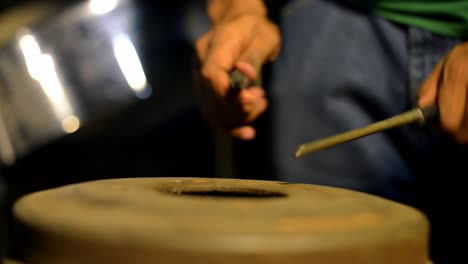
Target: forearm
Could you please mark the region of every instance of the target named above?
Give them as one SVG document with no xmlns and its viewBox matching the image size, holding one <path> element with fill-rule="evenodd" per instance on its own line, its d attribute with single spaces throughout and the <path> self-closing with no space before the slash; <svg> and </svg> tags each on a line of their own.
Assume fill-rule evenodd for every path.
<svg viewBox="0 0 468 264">
<path fill-rule="evenodd" d="M 226 19 L 231 19 L 239 16 L 249 14 L 254 15 L 267 16 L 267 11 L 266 6 L 263 0 L 208 0 L 208 14 L 210 18 L 212 23 L 215 24 L 220 21 Z"/>
</svg>

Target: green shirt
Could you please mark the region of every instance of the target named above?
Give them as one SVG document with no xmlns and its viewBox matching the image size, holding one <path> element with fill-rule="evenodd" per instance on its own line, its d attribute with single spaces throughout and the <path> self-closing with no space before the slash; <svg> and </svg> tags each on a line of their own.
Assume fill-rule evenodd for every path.
<svg viewBox="0 0 468 264">
<path fill-rule="evenodd" d="M 378 15 L 397 23 L 419 27 L 439 35 L 458 38 L 468 38 L 468 0 L 384 0 L 364 1 L 360 1 L 353 1 L 361 6 L 366 5 L 366 8 Z"/>
</svg>

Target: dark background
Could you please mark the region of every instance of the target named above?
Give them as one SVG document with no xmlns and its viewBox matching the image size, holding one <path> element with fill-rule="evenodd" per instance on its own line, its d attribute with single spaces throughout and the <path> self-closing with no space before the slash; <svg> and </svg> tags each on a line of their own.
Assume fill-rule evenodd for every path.
<svg viewBox="0 0 468 264">
<path fill-rule="evenodd" d="M 268 178 L 268 168 L 266 160 L 268 156 L 267 139 L 264 132 L 268 116 L 262 117 L 256 124 L 259 135 L 253 142 L 242 142 L 230 139 L 211 129 L 203 119 L 199 111 L 195 90 L 196 81 L 194 77 L 196 57 L 192 48 L 195 39 L 203 33 L 209 25 L 204 14 L 205 10 L 204 1 L 134 1 L 138 7 L 138 33 L 141 38 L 140 47 L 142 63 L 149 82 L 154 87 L 153 96 L 112 113 L 84 126 L 76 133 L 52 141 L 11 165 L 0 168 L 0 176 L 3 181 L 0 201 L 3 205 L 3 213 L 0 217 L 0 248 L 3 253 L 15 238 L 15 234 L 12 228 L 11 206 L 15 200 L 27 193 L 72 183 L 98 179 L 136 177 L 222 177 L 245 178 Z M 0 16 L 6 14 L 16 6 L 33 1 L 0 1 Z M 54 1 L 63 5 L 64 11 L 70 5 L 85 1 Z"/>
</svg>

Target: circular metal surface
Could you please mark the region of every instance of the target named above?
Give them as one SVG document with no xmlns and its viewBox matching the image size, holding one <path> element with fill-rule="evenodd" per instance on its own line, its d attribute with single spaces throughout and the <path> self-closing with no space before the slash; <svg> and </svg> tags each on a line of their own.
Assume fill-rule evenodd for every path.
<svg viewBox="0 0 468 264">
<path fill-rule="evenodd" d="M 241 263 L 372 263 L 425 264 L 428 259 L 428 223 L 424 215 L 413 208 L 368 194 L 330 187 L 267 181 L 230 179 L 192 178 L 130 178 L 103 180 L 81 183 L 30 194 L 17 201 L 14 207 L 15 218 L 27 228 L 27 234 L 35 238 L 25 258 L 32 263 Z"/>
</svg>

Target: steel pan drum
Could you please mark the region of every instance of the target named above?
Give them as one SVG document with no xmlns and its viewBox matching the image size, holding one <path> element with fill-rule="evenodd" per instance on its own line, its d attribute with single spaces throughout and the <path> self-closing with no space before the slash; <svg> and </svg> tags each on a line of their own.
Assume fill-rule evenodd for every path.
<svg viewBox="0 0 468 264">
<path fill-rule="evenodd" d="M 269 181 L 230 179 L 196 178 L 129 178 L 91 181 L 33 193 L 21 198 L 14 206 L 14 215 L 24 228 L 25 236 L 30 243 L 23 249 L 23 260 L 27 263 L 201 263 L 308 263 L 422 264 L 428 263 L 428 223 L 424 215 L 413 208 L 368 194 L 330 187 Z"/>
</svg>

